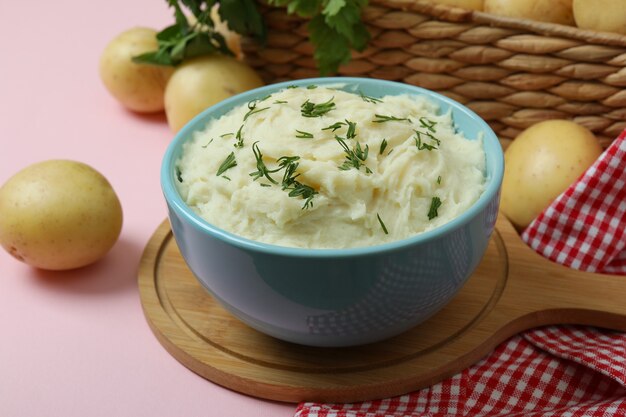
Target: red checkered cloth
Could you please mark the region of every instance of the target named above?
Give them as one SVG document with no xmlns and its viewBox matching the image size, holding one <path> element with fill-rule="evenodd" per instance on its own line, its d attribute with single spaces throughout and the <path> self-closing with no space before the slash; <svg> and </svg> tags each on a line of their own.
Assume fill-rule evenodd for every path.
<svg viewBox="0 0 626 417">
<path fill-rule="evenodd" d="M 331 404 L 301 403 L 296 410 L 295 417 L 454 417 L 458 416 L 491 417 L 587 417 L 626 416 L 626 334 L 588 327 L 566 326 L 551 326 L 532 330 L 511 338 L 478 363 L 456 375 L 428 388 L 398 397 L 352 404 Z M 626 275 L 626 130 L 581 178 L 565 192 L 524 231 L 522 238 L 533 248 L 553 261 L 583 270 Z"/>
</svg>

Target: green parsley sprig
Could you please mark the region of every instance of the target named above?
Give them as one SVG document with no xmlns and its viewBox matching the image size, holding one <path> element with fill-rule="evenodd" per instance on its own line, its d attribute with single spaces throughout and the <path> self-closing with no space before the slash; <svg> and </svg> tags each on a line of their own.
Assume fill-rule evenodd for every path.
<svg viewBox="0 0 626 417">
<path fill-rule="evenodd" d="M 222 35 L 217 32 L 210 13 L 212 8 L 217 5 L 220 19 L 225 22 L 231 30 L 245 36 L 254 38 L 263 45 L 266 41 L 267 31 L 263 17 L 259 12 L 255 0 L 166 0 L 168 5 L 174 9 L 175 23 L 157 34 L 158 49 L 133 58 L 137 62 L 160 65 L 177 65 L 189 58 L 217 53 L 232 55 Z M 327 75 L 337 72 L 339 66 L 348 62 L 351 58 L 351 50 L 363 51 L 370 39 L 370 35 L 360 15 L 368 2 L 367 0 L 267 0 L 270 6 L 286 7 L 288 13 L 310 19 L 307 27 L 314 50 L 314 56 L 321 75 Z M 187 18 L 187 13 L 195 17 L 196 23 L 191 24 Z"/>
<path fill-rule="evenodd" d="M 370 39 L 370 35 L 361 18 L 361 12 L 367 4 L 368 0 L 269 0 L 270 5 L 286 7 L 289 14 L 295 14 L 301 17 L 310 18 L 307 28 L 310 35 L 310 40 L 315 49 L 314 56 L 321 75 L 327 75 L 336 72 L 340 65 L 347 63 L 351 57 L 351 49 L 363 51 Z"/>
<path fill-rule="evenodd" d="M 218 53 L 229 55 L 234 55 L 229 49 L 223 36 L 215 30 L 215 25 L 211 17 L 211 10 L 215 5 L 219 4 L 218 12 L 221 19 L 227 23 L 230 29 L 242 35 L 254 37 L 264 44 L 266 37 L 266 29 L 263 19 L 258 10 L 254 0 L 166 0 L 169 6 L 174 9 L 175 23 L 160 31 L 156 36 L 158 44 L 158 49 L 140 55 L 133 58 L 133 62 L 157 65 L 176 66 L 185 60 L 200 56 Z M 195 22 L 191 24 L 188 18 L 188 14 L 194 17 Z"/>
</svg>

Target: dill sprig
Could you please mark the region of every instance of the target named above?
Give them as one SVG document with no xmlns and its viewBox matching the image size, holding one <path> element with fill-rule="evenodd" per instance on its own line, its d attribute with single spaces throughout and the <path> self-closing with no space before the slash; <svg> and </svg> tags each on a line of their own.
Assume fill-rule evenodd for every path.
<svg viewBox="0 0 626 417">
<path fill-rule="evenodd" d="M 374 103 L 381 103 L 384 102 L 380 99 L 365 95 L 363 92 L 359 91 L 360 96 L 365 102 Z"/>
<path fill-rule="evenodd" d="M 237 141 L 234 145 L 236 148 L 242 148 L 244 145 L 244 139 L 242 135 L 242 130 L 244 126 L 244 124 L 242 124 L 238 130 L 235 136 L 235 137 Z"/>
<path fill-rule="evenodd" d="M 421 132 L 414 129 L 415 137 L 414 137 L 417 149 L 420 150 L 426 150 L 430 151 L 438 149 L 439 144 L 440 146 L 440 141 L 428 132 Z M 429 144 L 422 140 L 422 135 L 427 136 L 430 140 L 434 141 L 434 144 Z"/>
<path fill-rule="evenodd" d="M 284 170 L 281 185 L 282 190 L 288 191 L 288 196 L 295 198 L 300 197 L 305 200 L 302 209 L 307 209 L 313 206 L 313 197 L 319 193 L 315 189 L 298 181 L 297 178 L 300 175 L 296 171 L 299 165 L 300 156 L 283 156 L 277 159 L 278 168 L 272 170 L 268 169 L 263 160 L 263 155 L 258 147 L 258 141 L 253 144 L 252 148 L 256 159 L 257 167 L 257 171 L 248 174 L 253 177 L 255 181 L 263 176 L 274 185 L 280 184 L 270 174 Z M 269 184 L 261 183 L 260 185 L 264 187 L 269 187 Z"/>
<path fill-rule="evenodd" d="M 338 129 L 345 125 L 345 123 L 343 122 L 337 122 L 333 124 L 324 128 L 321 129 L 324 130 L 331 130 L 332 128 L 332 132 L 334 132 Z"/>
<path fill-rule="evenodd" d="M 348 127 L 348 129 L 346 135 L 346 139 L 353 139 L 355 136 L 356 138 L 356 123 L 354 122 L 350 122 L 350 121 L 346 119 L 345 122 L 347 123 Z"/>
<path fill-rule="evenodd" d="M 234 135 L 234 133 L 230 132 L 229 133 L 225 133 L 221 135 L 220 134 L 220 138 L 223 138 Z"/>
<path fill-rule="evenodd" d="M 237 164 L 235 157 L 234 152 L 231 152 L 222 163 L 218 169 L 216 173 L 216 177 L 221 175 L 226 171 L 238 165 Z"/>
<path fill-rule="evenodd" d="M 253 143 L 252 148 L 256 161 L 257 171 L 253 172 L 249 174 L 255 181 L 261 177 L 265 177 L 269 181 L 274 184 L 278 185 L 278 182 L 272 178 L 270 174 L 279 171 L 275 170 L 272 171 L 268 169 L 263 160 L 263 155 L 258 147 L 258 141 Z"/>
<path fill-rule="evenodd" d="M 438 123 L 429 119 L 425 117 L 420 117 L 419 121 L 422 127 L 426 128 L 428 130 L 433 133 L 437 133 L 435 127 Z"/>
<path fill-rule="evenodd" d="M 380 145 L 379 152 L 380 155 L 382 155 L 386 148 L 388 144 L 387 140 L 385 139 L 383 139 Z"/>
<path fill-rule="evenodd" d="M 377 214 L 377 218 L 382 228 L 383 232 L 387 235 L 389 234 L 384 222 L 383 221 L 378 213 Z"/>
<path fill-rule="evenodd" d="M 211 138 L 209 142 L 204 145 L 200 146 L 203 148 L 206 148 L 213 142 L 214 138 Z"/>
<path fill-rule="evenodd" d="M 368 156 L 369 151 L 369 147 L 367 144 L 364 149 L 363 149 L 358 141 L 352 149 L 346 144 L 345 139 L 338 136 L 334 137 L 343 149 L 346 155 L 346 159 L 339 167 L 340 170 L 348 170 L 353 168 L 359 170 L 361 166 L 365 166 L 365 172 L 369 174 L 373 172 L 366 166 L 364 164 Z"/>
<path fill-rule="evenodd" d="M 301 106 L 301 112 L 302 116 L 307 117 L 320 117 L 325 114 L 337 107 L 333 101 L 335 97 L 331 97 L 328 101 L 318 104 L 311 102 L 307 99 Z"/>
<path fill-rule="evenodd" d="M 371 122 L 376 123 L 383 123 L 391 121 L 407 121 L 411 122 L 412 121 L 408 118 L 400 118 L 393 116 L 375 114 L 376 119 Z"/>
<path fill-rule="evenodd" d="M 308 132 L 297 130 L 295 131 L 298 133 L 295 138 L 303 138 L 307 139 L 314 138 L 313 134 Z"/>
<path fill-rule="evenodd" d="M 249 111 L 244 115 L 243 121 L 245 122 L 249 116 L 263 111 L 269 109 L 269 107 L 266 107 L 258 109 L 257 110 L 257 106 L 259 102 L 264 100 L 271 96 L 267 96 L 266 98 L 259 100 L 254 100 L 248 103 L 248 107 Z"/>
<path fill-rule="evenodd" d="M 307 209 L 313 206 L 313 197 L 319 193 L 315 189 L 296 180 L 296 179 L 300 174 L 295 172 L 299 165 L 300 156 L 294 156 L 290 157 L 282 156 L 278 161 L 280 169 L 284 169 L 283 179 L 282 180 L 282 190 L 289 191 L 287 196 L 294 198 L 300 197 L 305 200 L 302 209 Z"/>
<path fill-rule="evenodd" d="M 431 220 L 438 216 L 438 210 L 440 207 L 442 203 L 439 197 L 433 197 L 431 201 L 430 210 L 429 208 L 428 216 L 429 220 Z"/>
</svg>

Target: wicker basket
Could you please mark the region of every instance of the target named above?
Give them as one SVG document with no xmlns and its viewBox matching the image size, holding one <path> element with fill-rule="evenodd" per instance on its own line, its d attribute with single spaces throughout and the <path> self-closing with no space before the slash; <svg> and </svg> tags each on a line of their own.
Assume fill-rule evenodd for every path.
<svg viewBox="0 0 626 417">
<path fill-rule="evenodd" d="M 497 16 L 434 4 L 419 0 L 371 0 L 362 17 L 373 37 L 365 52 L 353 54 L 352 62 L 340 68 L 339 75 L 371 77 L 405 82 L 440 92 L 470 107 L 485 119 L 499 135 L 504 146 L 521 131 L 536 122 L 547 119 L 571 119 L 591 129 L 606 147 L 626 126 L 626 36 L 582 30 L 573 27 Z M 261 9 L 268 27 L 268 43 L 262 48 L 247 39 L 243 43 L 246 61 L 256 69 L 267 82 L 318 76 L 304 19 L 286 14 L 286 10 L 262 5 Z"/>
</svg>

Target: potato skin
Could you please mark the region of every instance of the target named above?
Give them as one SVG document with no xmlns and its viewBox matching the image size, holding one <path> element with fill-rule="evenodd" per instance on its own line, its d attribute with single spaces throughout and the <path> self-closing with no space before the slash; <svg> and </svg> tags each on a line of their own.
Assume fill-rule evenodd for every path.
<svg viewBox="0 0 626 417">
<path fill-rule="evenodd" d="M 576 24 L 579 28 L 599 31 L 612 32 L 626 35 L 626 1 L 622 0 L 573 0 L 573 11 Z"/>
<path fill-rule="evenodd" d="M 263 81 L 252 68 L 232 57 L 216 54 L 193 59 L 185 62 L 176 68 L 166 87 L 165 94 L 165 109 L 168 122 L 174 132 L 178 131 L 190 120 L 205 109 L 231 96 L 263 85 Z"/>
<path fill-rule="evenodd" d="M 0 189 L 0 244 L 15 258 L 35 267 L 51 270 L 63 270 L 76 268 L 87 265 L 99 259 L 107 253 L 117 240 L 122 226 L 122 209 L 118 198 L 108 181 L 98 172 L 86 164 L 67 160 L 48 160 L 28 166 L 11 177 Z"/>
<path fill-rule="evenodd" d="M 569 25 L 574 25 L 574 21 L 572 7 L 572 0 L 485 0 L 484 11 L 492 14 L 525 19 Z"/>
<path fill-rule="evenodd" d="M 474 10 L 482 11 L 484 7 L 484 0 L 430 0 L 434 3 L 443 4 L 462 8 Z"/>
<path fill-rule="evenodd" d="M 505 168 L 501 196 L 501 210 L 519 231 L 524 229 L 563 192 L 583 174 L 585 170 L 593 164 L 603 151 L 601 146 L 591 131 L 573 122 L 564 120 L 551 120 L 538 123 L 523 131 L 509 146 L 505 152 Z"/>
<path fill-rule="evenodd" d="M 156 38 L 157 31 L 148 28 L 136 27 L 123 32 L 111 41 L 105 48 L 100 58 L 99 71 L 101 79 L 108 91 L 124 106 L 133 111 L 144 113 L 160 112 L 164 110 L 164 92 L 166 83 L 173 72 L 173 67 L 139 64 L 132 62 L 133 57 L 146 52 L 157 50 L 158 46 Z"/>
</svg>

